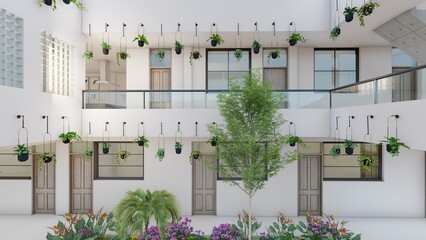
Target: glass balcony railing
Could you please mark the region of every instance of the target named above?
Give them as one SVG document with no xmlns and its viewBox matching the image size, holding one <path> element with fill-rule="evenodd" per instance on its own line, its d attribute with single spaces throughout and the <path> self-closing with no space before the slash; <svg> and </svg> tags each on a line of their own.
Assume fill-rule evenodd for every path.
<svg viewBox="0 0 426 240">
<path fill-rule="evenodd" d="M 221 91 L 189 90 L 165 90 L 161 91 L 153 90 L 126 90 L 104 91 L 88 91 L 83 91 L 83 108 L 86 109 L 213 109 L 218 108 L 216 98 Z M 328 90 L 281 90 L 283 91 L 276 91 L 285 96 L 285 101 L 280 108 L 330 108 L 330 94 Z"/>
<path fill-rule="evenodd" d="M 425 65 L 409 69 L 401 72 L 387 75 L 338 88 L 334 89 L 330 91 L 331 103 L 332 108 L 355 106 L 364 105 L 386 103 L 406 101 L 426 99 L 426 65 Z"/>
</svg>

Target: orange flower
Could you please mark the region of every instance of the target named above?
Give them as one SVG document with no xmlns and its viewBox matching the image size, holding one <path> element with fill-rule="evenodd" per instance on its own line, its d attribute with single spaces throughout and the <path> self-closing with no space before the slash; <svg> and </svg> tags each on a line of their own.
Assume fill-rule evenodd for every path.
<svg viewBox="0 0 426 240">
<path fill-rule="evenodd" d="M 345 234 L 347 231 L 347 229 L 345 228 L 341 228 L 338 230 L 340 234 Z"/>
<path fill-rule="evenodd" d="M 336 223 L 332 222 L 330 224 L 331 228 L 336 228 Z"/>
<path fill-rule="evenodd" d="M 100 218 L 104 220 L 105 219 L 107 218 L 108 214 L 107 213 L 103 213 Z"/>
<path fill-rule="evenodd" d="M 330 215 L 328 218 L 332 221 L 334 221 L 335 220 L 333 216 L 334 215 Z"/>
<path fill-rule="evenodd" d="M 293 223 L 293 220 L 289 218 L 284 218 L 282 222 L 282 224 L 286 224 L 284 225 L 289 224 Z"/>
</svg>

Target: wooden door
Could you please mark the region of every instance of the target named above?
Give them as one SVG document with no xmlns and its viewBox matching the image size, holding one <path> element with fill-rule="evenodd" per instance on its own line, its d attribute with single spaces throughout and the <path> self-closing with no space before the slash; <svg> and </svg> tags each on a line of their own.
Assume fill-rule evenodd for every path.
<svg viewBox="0 0 426 240">
<path fill-rule="evenodd" d="M 92 182 L 93 177 L 92 160 L 85 160 L 82 155 L 72 155 L 71 158 L 71 213 L 83 213 L 92 210 Z"/>
<path fill-rule="evenodd" d="M 321 156 L 305 156 L 300 160 L 298 161 L 299 167 L 299 191 L 298 216 L 305 216 L 309 212 L 313 215 L 320 216 L 322 213 L 322 193 L 321 189 L 322 185 L 321 162 Z"/>
<path fill-rule="evenodd" d="M 55 164 L 51 163 L 47 164 L 42 168 L 39 168 L 37 158 L 38 160 L 39 155 L 34 155 L 34 162 L 33 166 L 34 170 L 34 214 L 55 214 Z"/>
<path fill-rule="evenodd" d="M 171 70 L 169 69 L 151 69 L 151 80 L 150 87 L 151 85 L 151 90 L 171 90 Z M 150 107 L 153 108 L 170 108 L 171 106 L 171 93 L 155 93 L 155 92 L 151 94 L 151 98 Z"/>
<path fill-rule="evenodd" d="M 215 161 L 214 156 L 201 156 L 200 160 L 193 160 L 193 203 L 193 215 L 216 215 L 216 173 L 207 167 L 206 162 L 209 161 Z"/>
</svg>

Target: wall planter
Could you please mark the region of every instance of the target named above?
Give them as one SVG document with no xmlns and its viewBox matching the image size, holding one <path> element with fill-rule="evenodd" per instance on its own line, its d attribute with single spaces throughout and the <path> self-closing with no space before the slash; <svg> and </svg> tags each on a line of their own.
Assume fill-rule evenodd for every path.
<svg viewBox="0 0 426 240">
<path fill-rule="evenodd" d="M 344 12 L 343 13 L 345 17 L 345 21 L 349 23 L 350 22 L 353 20 L 354 16 L 354 14 L 358 12 L 358 11 L 357 7 L 349 7 L 349 6 L 344 8 Z"/>
</svg>

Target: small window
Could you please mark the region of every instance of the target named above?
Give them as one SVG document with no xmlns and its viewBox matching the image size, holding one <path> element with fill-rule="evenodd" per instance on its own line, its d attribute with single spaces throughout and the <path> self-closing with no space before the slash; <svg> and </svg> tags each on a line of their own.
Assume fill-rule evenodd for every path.
<svg viewBox="0 0 426 240">
<path fill-rule="evenodd" d="M 32 160 L 34 156 L 33 154 L 30 154 L 28 160 L 24 162 L 19 162 L 16 155 L 13 155 L 13 149 L 5 149 L 0 152 L 0 179 L 31 179 L 32 171 Z"/>
<path fill-rule="evenodd" d="M 111 146 L 108 154 L 103 154 L 102 143 L 98 141 L 95 145 L 95 179 L 111 179 L 124 180 L 128 179 L 143 180 L 144 178 L 144 148 L 137 145 L 137 144 L 128 142 L 126 143 L 110 142 Z M 127 161 L 118 163 L 116 160 L 117 153 L 121 150 L 120 149 L 129 151 L 129 156 Z"/>
<path fill-rule="evenodd" d="M 269 82 L 271 85 L 272 89 L 279 90 L 287 89 L 287 49 L 278 49 L 280 53 L 280 57 L 275 59 L 268 59 L 269 52 L 276 49 L 263 49 L 263 80 Z"/>
<path fill-rule="evenodd" d="M 150 64 L 151 68 L 170 68 L 171 66 L 171 50 L 164 50 L 164 59 L 162 60 L 159 59 L 157 55 L 158 49 L 156 50 L 151 50 L 150 55 Z"/>
<path fill-rule="evenodd" d="M 330 180 L 367 181 L 382 181 L 382 147 L 383 146 L 369 143 L 354 143 L 358 146 L 355 147 L 352 155 L 346 155 L 343 143 L 339 143 L 341 153 L 335 158 L 330 154 L 330 150 L 335 143 L 323 143 L 324 154 L 323 171 L 324 180 Z M 364 156 L 372 156 L 372 163 L 369 167 L 360 163 L 360 158 Z"/>
</svg>

